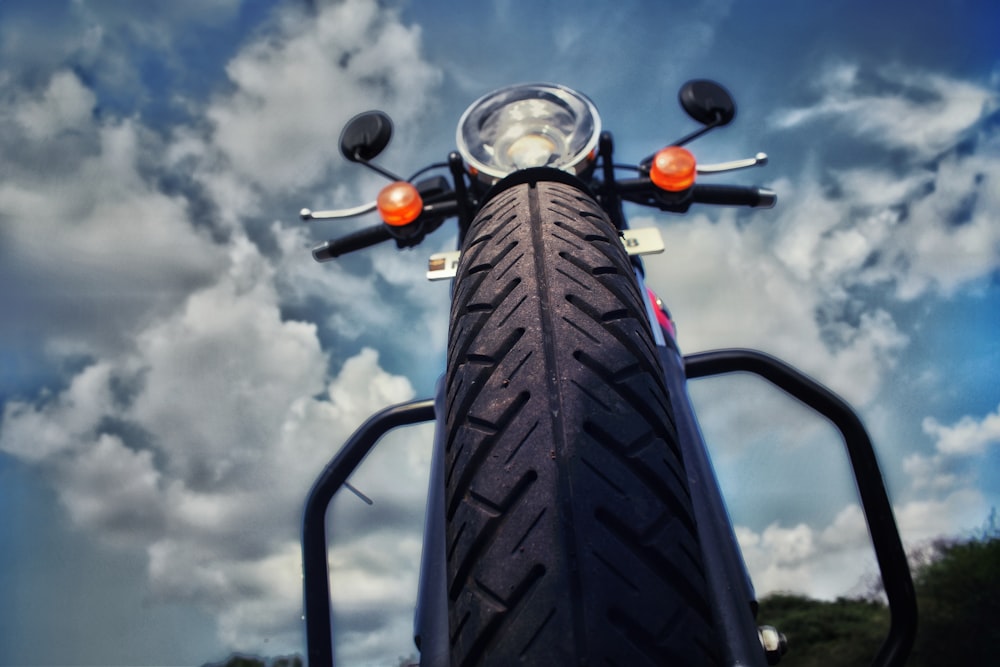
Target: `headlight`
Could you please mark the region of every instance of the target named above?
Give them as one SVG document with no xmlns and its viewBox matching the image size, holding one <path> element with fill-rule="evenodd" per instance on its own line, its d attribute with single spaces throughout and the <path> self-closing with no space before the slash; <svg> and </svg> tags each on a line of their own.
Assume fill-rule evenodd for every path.
<svg viewBox="0 0 1000 667">
<path fill-rule="evenodd" d="M 575 173 L 581 173 L 593 160 L 600 132 L 600 119 L 594 104 L 583 95 L 563 86 L 548 84 L 530 84 L 513 86 L 489 93 L 472 104 L 461 117 L 457 132 L 458 149 L 471 171 L 487 182 L 498 180 L 516 171 L 532 167 L 548 166 Z"/>
</svg>

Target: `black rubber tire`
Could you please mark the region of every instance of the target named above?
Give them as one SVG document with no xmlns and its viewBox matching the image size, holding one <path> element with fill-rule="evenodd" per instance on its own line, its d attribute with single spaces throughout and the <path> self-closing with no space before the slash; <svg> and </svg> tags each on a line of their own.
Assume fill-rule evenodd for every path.
<svg viewBox="0 0 1000 667">
<path fill-rule="evenodd" d="M 584 192 L 564 183 L 542 182 L 512 186 L 486 204 L 468 231 L 456 277 L 448 348 L 445 478 L 447 581 L 452 667 L 491 665 L 709 665 L 717 663 L 703 571 L 688 489 L 662 372 L 635 277 L 616 230 L 599 207 Z"/>
</svg>

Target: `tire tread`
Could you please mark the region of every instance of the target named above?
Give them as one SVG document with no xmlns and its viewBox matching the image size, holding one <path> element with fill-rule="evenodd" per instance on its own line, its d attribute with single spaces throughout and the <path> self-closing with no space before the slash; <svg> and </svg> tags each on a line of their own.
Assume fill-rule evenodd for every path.
<svg viewBox="0 0 1000 667">
<path fill-rule="evenodd" d="M 445 484 L 447 565 L 452 665 L 466 667 L 493 665 L 713 665 L 711 618 L 688 489 L 668 396 L 641 294 L 616 229 L 589 196 L 566 184 L 541 182 L 514 186 L 484 205 L 467 233 L 455 283 L 446 378 Z"/>
</svg>

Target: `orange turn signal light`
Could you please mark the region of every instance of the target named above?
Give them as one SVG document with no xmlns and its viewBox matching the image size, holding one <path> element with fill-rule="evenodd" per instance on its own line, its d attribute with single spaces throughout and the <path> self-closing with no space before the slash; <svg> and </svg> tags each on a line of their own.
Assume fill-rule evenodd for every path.
<svg viewBox="0 0 1000 667">
<path fill-rule="evenodd" d="M 696 162 L 692 153 L 686 149 L 678 146 L 670 146 L 663 149 L 656 154 L 650 167 L 650 178 L 655 185 L 664 190 L 674 192 L 680 192 L 689 188 L 694 184 L 696 173 Z"/>
<path fill-rule="evenodd" d="M 377 208 L 384 222 L 389 225 L 395 227 L 404 226 L 411 223 L 417 219 L 423 210 L 423 201 L 417 189 L 410 183 L 403 181 L 397 181 L 383 188 L 377 198 Z"/>
</svg>

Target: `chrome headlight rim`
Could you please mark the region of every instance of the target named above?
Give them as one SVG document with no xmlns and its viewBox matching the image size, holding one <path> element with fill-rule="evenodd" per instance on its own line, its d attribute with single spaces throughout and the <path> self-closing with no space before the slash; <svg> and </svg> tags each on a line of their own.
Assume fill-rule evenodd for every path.
<svg viewBox="0 0 1000 667">
<path fill-rule="evenodd" d="M 563 85 L 548 83 L 529 83 L 512 85 L 495 90 L 480 97 L 467 108 L 460 118 L 456 132 L 458 150 L 470 172 L 484 183 L 494 183 L 517 171 L 537 166 L 549 166 L 577 175 L 587 170 L 595 159 L 601 130 L 601 118 L 594 103 L 582 93 Z M 568 137 L 560 136 L 560 132 L 550 127 L 534 131 L 531 138 L 523 137 L 513 143 L 528 144 L 521 149 L 530 151 L 540 143 L 552 144 L 553 151 L 560 142 L 566 151 L 554 164 L 538 164 L 520 165 L 505 164 L 489 155 L 495 146 L 484 139 L 483 127 L 500 111 L 511 108 L 516 104 L 538 99 L 550 105 L 551 109 L 572 115 L 572 131 Z"/>
</svg>

